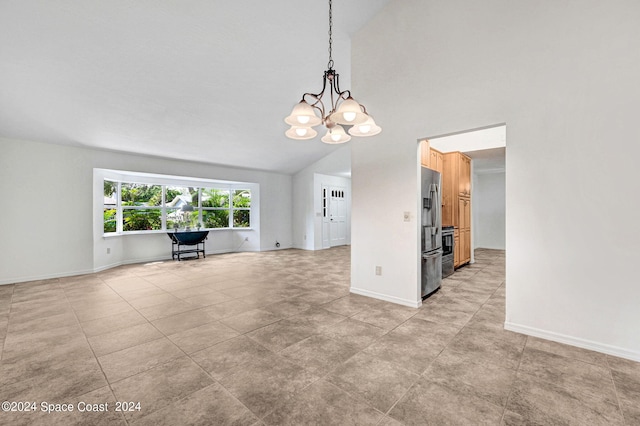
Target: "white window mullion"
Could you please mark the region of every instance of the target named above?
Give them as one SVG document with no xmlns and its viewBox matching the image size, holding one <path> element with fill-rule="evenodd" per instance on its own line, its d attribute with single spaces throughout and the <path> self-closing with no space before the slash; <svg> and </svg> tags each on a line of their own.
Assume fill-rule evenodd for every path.
<svg viewBox="0 0 640 426">
<path fill-rule="evenodd" d="M 163 230 L 167 230 L 166 223 L 167 218 L 166 215 L 166 185 L 162 185 L 161 209 L 161 229 Z"/>
<path fill-rule="evenodd" d="M 123 232 L 123 224 L 122 226 L 123 217 L 121 197 L 121 183 L 119 180 L 117 183 L 116 207 L 117 208 L 116 215 L 117 223 L 116 232 L 120 234 Z"/>
<path fill-rule="evenodd" d="M 204 225 L 203 224 L 202 205 L 202 196 L 203 196 L 202 192 L 203 188 L 199 186 L 198 191 L 198 219 L 197 223 Z"/>
</svg>

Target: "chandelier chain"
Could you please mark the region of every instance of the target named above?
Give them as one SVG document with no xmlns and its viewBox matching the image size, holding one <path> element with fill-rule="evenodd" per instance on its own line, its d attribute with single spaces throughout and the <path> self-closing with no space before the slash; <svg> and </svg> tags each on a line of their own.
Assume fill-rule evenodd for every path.
<svg viewBox="0 0 640 426">
<path fill-rule="evenodd" d="M 334 61 L 333 63 L 332 54 L 332 0 L 329 0 L 329 29 L 328 33 L 329 37 L 329 45 L 328 49 L 329 55 L 328 69 L 333 69 Z"/>
</svg>

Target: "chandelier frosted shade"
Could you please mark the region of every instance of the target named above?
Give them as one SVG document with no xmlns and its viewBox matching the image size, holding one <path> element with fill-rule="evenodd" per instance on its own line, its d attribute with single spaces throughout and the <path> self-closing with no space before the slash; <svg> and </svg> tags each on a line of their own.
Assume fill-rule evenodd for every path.
<svg viewBox="0 0 640 426">
<path fill-rule="evenodd" d="M 328 144 L 339 144 L 347 142 L 352 139 L 345 131 L 343 127 L 339 125 L 335 125 L 334 127 L 330 128 L 327 132 L 324 137 L 321 138 L 321 141 Z"/>
<path fill-rule="evenodd" d="M 322 119 L 315 114 L 314 108 L 309 105 L 306 101 L 302 100 L 293 109 L 290 115 L 285 118 L 285 122 L 291 126 L 310 127 L 315 126 L 321 124 Z"/>
<path fill-rule="evenodd" d="M 351 136 L 364 137 L 376 135 L 380 133 L 382 129 L 378 126 L 376 124 L 372 117 L 368 116 L 367 120 L 361 124 L 357 124 L 351 127 L 348 132 Z"/>
<path fill-rule="evenodd" d="M 311 139 L 317 136 L 317 131 L 310 127 L 295 126 L 291 126 L 291 128 L 285 132 L 286 136 L 292 139 L 300 140 L 304 140 Z"/>
<path fill-rule="evenodd" d="M 350 96 L 341 103 L 337 109 L 337 111 L 330 115 L 329 119 L 333 122 L 344 125 L 353 125 L 365 122 L 368 118 L 367 114 L 362 112 L 362 106 Z"/>
</svg>

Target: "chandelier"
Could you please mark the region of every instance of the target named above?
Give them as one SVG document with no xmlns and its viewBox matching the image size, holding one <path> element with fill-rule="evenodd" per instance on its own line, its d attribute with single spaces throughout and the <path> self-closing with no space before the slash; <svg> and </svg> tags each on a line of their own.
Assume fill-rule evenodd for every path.
<svg viewBox="0 0 640 426">
<path fill-rule="evenodd" d="M 321 138 L 322 142 L 330 144 L 338 144 L 348 142 L 352 136 L 364 137 L 378 134 L 382 130 L 367 113 L 366 108 L 353 99 L 349 90 L 341 91 L 339 87 L 339 75 L 333 70 L 332 49 L 332 0 L 329 0 L 329 59 L 327 69 L 324 73 L 322 90 L 319 94 L 304 93 L 301 100 L 293 109 L 290 115 L 285 118 L 285 122 L 292 127 L 284 133 L 288 138 L 299 140 L 313 139 L 318 133 L 313 127 L 323 124 L 327 129 L 325 136 Z M 326 90 L 328 97 L 326 107 L 322 100 Z M 344 126 L 350 126 L 346 134 Z"/>
</svg>

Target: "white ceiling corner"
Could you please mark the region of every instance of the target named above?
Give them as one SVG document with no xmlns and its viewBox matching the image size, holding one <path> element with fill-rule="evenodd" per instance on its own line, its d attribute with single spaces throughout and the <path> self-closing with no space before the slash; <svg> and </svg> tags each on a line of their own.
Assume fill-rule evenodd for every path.
<svg viewBox="0 0 640 426">
<path fill-rule="evenodd" d="M 173 2 L 152 0 L 56 0 L 0 1 L 0 136 L 45 142 L 98 148 L 287 173 L 293 173 L 336 149 L 315 139 L 307 141 L 290 140 L 283 135 L 287 127 L 283 119 L 305 91 L 320 91 L 328 56 L 328 2 L 313 0 L 288 0 L 242 2 L 201 0 Z M 344 89 L 350 87 L 350 36 L 376 14 L 389 0 L 343 0 L 334 2 L 334 61 Z"/>
</svg>

